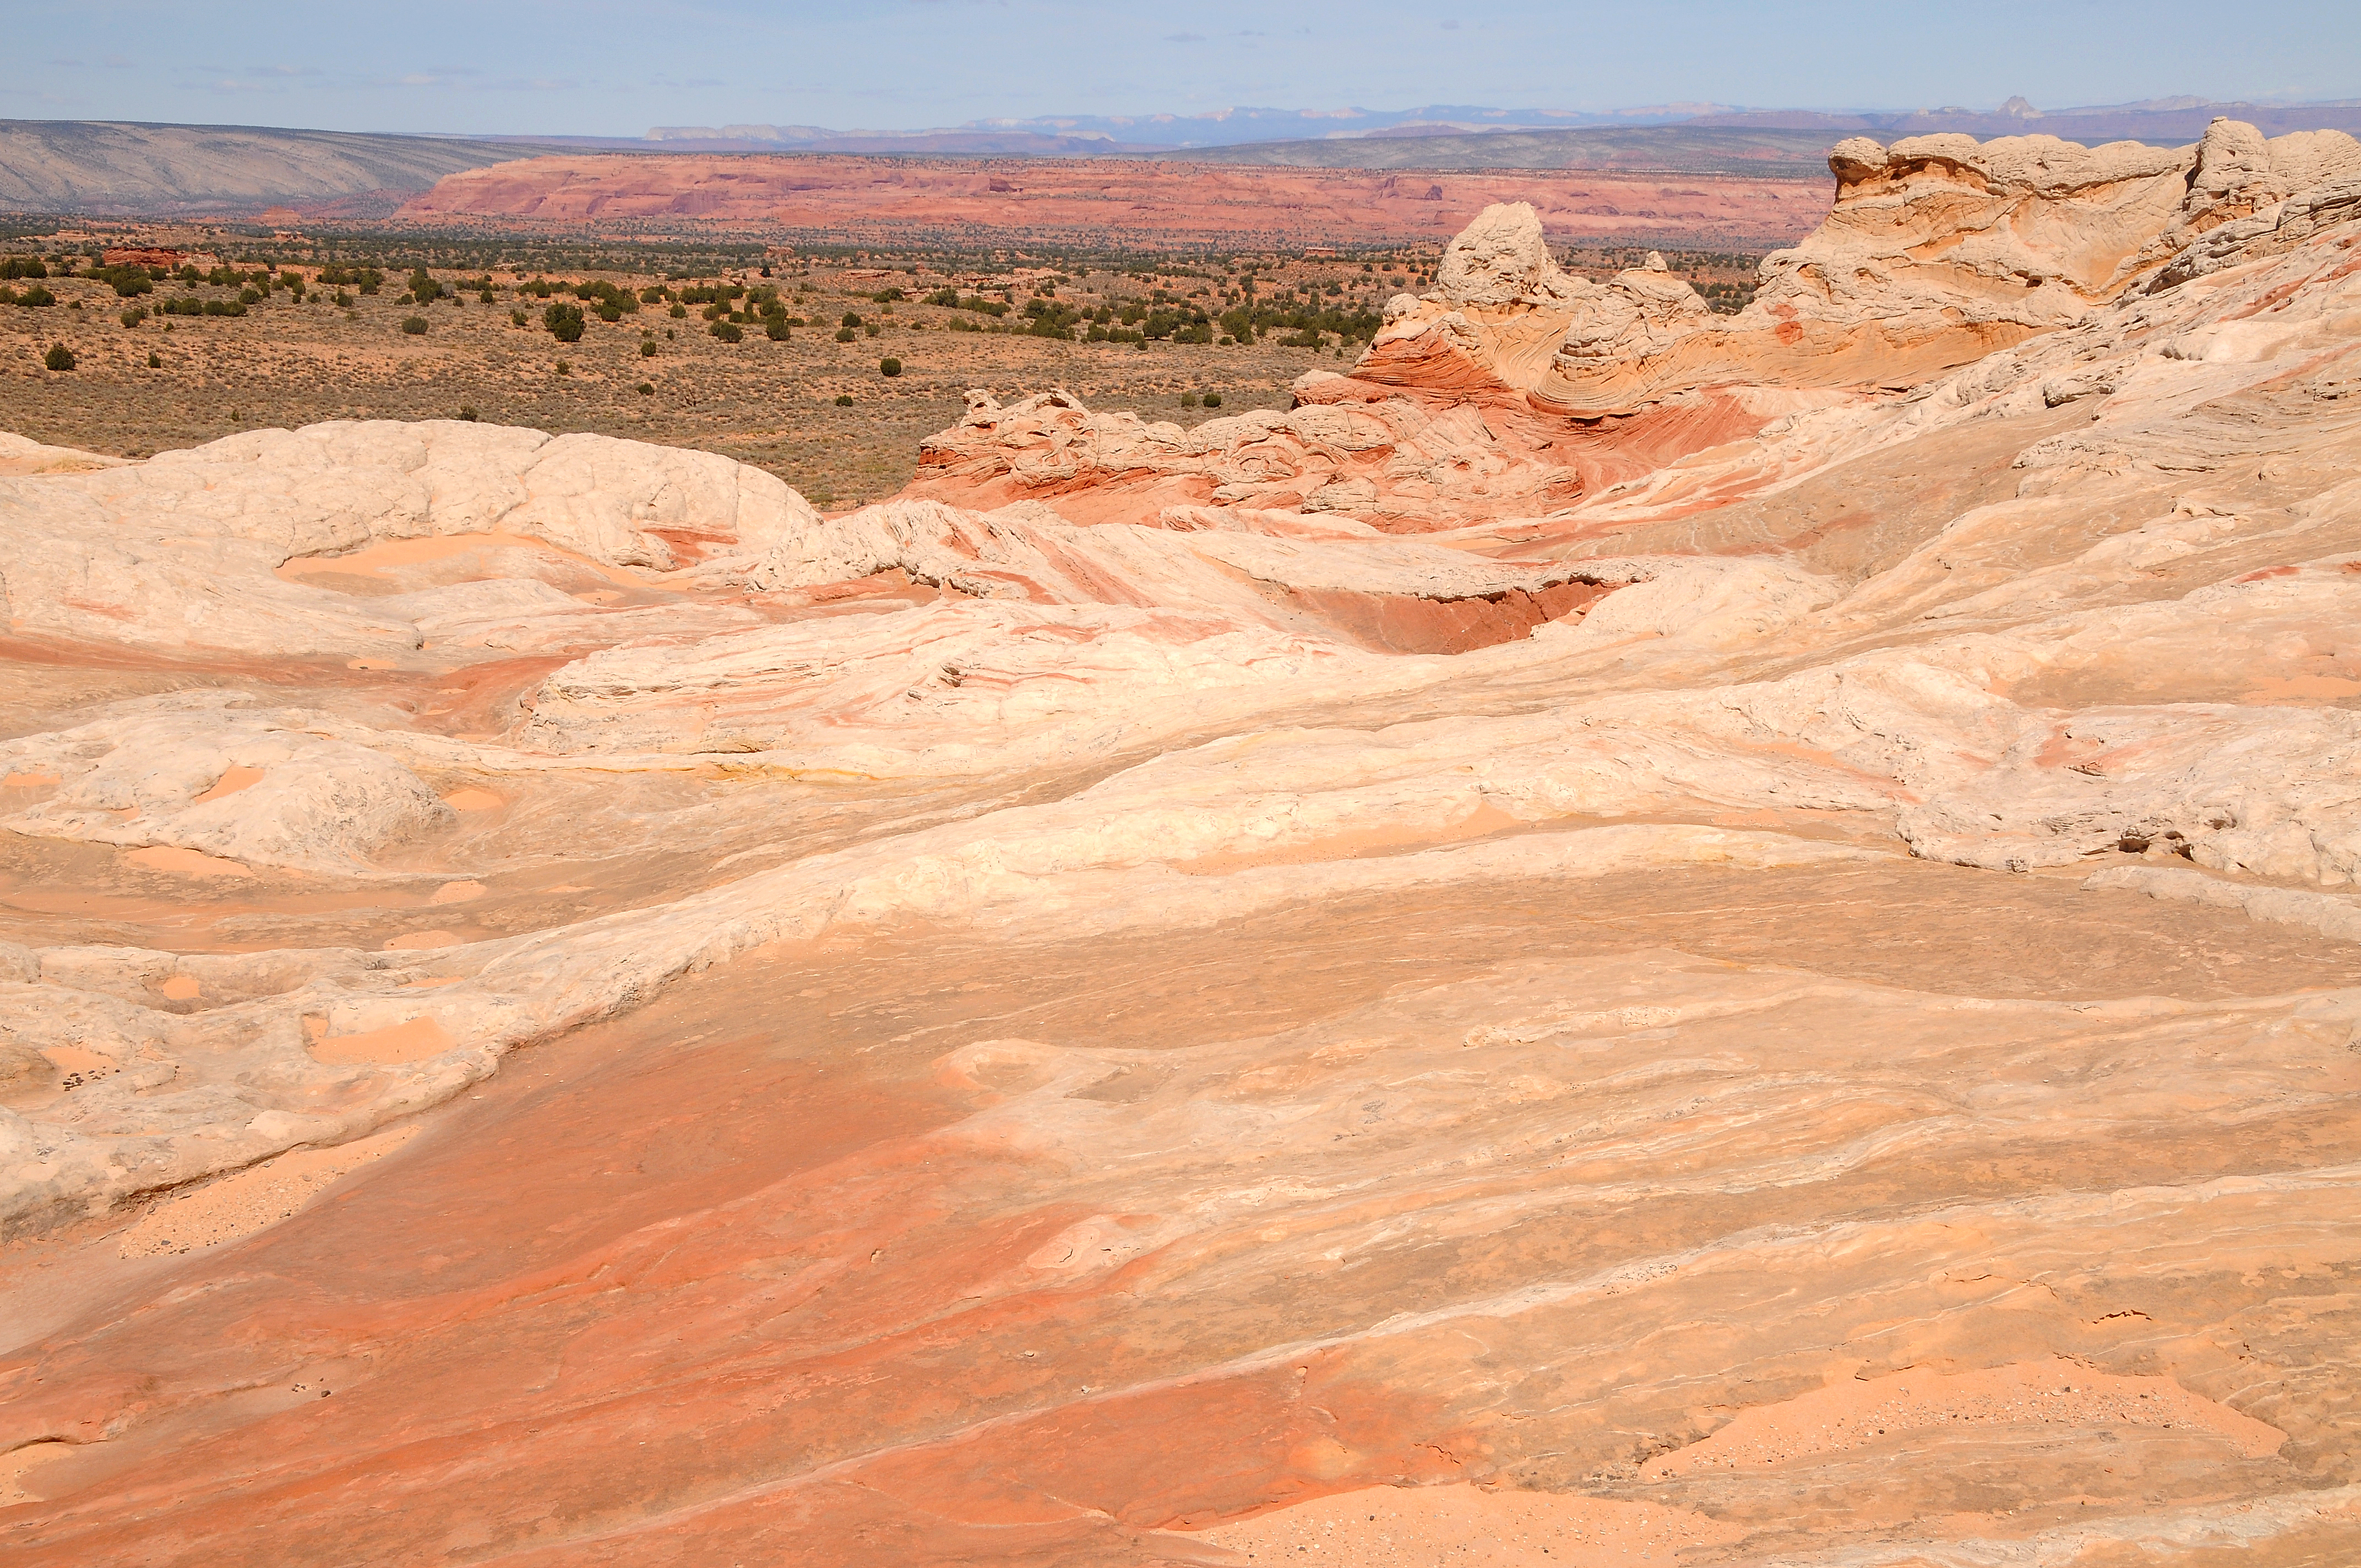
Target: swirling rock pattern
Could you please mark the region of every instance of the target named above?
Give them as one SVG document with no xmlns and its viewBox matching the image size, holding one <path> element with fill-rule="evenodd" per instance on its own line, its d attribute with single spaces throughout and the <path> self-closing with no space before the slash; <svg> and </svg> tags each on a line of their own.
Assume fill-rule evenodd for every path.
<svg viewBox="0 0 2361 1568">
<path fill-rule="evenodd" d="M 2264 137 L 2225 122 L 2186 150 L 1932 137 L 1836 149 L 1837 209 L 1739 317 L 1713 317 L 1657 268 L 1593 283 L 1557 269 L 1529 212 L 1488 212 L 1349 374 L 1307 377 L 1292 409 L 1179 428 L 1042 394 L 972 402 L 903 497 L 836 517 L 714 455 L 469 425 L 322 424 L 123 465 L 12 439 L 0 446 L 0 1544 L 24 1563 L 2332 1563 L 2361 1551 L 2353 1304 L 2361 1289 L 2361 215 L 2349 137 Z"/>
</svg>

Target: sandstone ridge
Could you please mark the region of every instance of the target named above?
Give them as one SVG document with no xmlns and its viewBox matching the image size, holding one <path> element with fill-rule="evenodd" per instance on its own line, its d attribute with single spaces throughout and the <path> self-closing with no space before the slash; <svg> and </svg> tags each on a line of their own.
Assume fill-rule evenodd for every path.
<svg viewBox="0 0 2361 1568">
<path fill-rule="evenodd" d="M 2072 324 L 2147 280 L 2207 228 L 2278 204 L 2296 192 L 2361 176 L 2361 142 L 2334 130 L 2264 138 L 2251 126 L 2224 120 L 2197 146 L 2173 150 L 2125 142 L 2090 149 L 2040 135 L 1979 143 L 1958 134 L 1910 137 L 1885 148 L 1861 137 L 1839 143 L 1828 155 L 1838 191 L 1830 217 L 1799 247 L 1766 258 L 1756 299 L 1736 316 L 1714 316 L 1685 281 L 1640 269 L 1601 284 L 1564 277 L 1550 260 L 1537 216 L 1518 203 L 1490 209 L 1449 247 L 1433 294 L 1402 302 L 1356 375 L 1413 387 L 1435 381 L 1438 362 L 1458 370 L 1456 381 L 1554 413 L 1614 414 L 1716 383 L 1806 386 L 1907 386 L 2040 333 Z"/>
</svg>

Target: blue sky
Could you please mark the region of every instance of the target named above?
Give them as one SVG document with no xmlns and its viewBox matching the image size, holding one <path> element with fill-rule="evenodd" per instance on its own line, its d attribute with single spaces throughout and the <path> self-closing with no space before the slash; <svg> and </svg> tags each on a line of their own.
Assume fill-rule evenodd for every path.
<svg viewBox="0 0 2361 1568">
<path fill-rule="evenodd" d="M 1228 105 L 1400 108 L 1433 103 L 1597 111 L 1672 102 L 1859 108 L 1988 107 L 2016 93 L 2050 108 L 2186 93 L 2221 99 L 2361 97 L 2361 4 L 1985 0 L 1954 6 L 1752 3 L 1626 4 L 1364 0 L 1198 0 L 1149 6 L 1107 0 L 884 0 L 820 5 L 705 0 L 507 0 L 465 5 L 419 0 L 391 7 L 100 4 L 14 7 L 0 68 L 0 116 L 122 118 L 382 130 L 636 135 L 652 126 L 761 122 L 900 129 L 1055 114 L 1198 113 Z"/>
</svg>

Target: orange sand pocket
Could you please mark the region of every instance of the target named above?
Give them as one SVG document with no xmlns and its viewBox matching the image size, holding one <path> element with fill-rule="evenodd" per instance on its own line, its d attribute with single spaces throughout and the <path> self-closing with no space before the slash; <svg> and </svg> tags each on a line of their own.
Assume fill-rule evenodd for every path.
<svg viewBox="0 0 2361 1568">
<path fill-rule="evenodd" d="M 202 985 L 194 977 L 187 975 L 174 975 L 165 980 L 158 988 L 160 994 L 170 1000 L 181 1001 L 194 1000 L 202 994 Z"/>
<path fill-rule="evenodd" d="M 401 1146 L 420 1129 L 413 1124 L 339 1146 L 292 1150 L 209 1184 L 198 1187 L 157 1207 L 122 1234 L 117 1247 L 122 1257 L 134 1258 L 186 1253 L 252 1234 L 295 1213 L 336 1179 Z"/>
<path fill-rule="evenodd" d="M 2361 681 L 2320 674 L 2300 674 L 2264 682 L 2260 686 L 2241 695 L 2240 702 L 2249 704 L 2298 703 L 2312 701 L 2334 701 L 2361 694 Z"/>
<path fill-rule="evenodd" d="M 442 905 L 471 900 L 480 896 L 486 892 L 483 883 L 473 881 L 466 881 L 446 883 L 438 888 L 427 902 L 431 905 Z"/>
<path fill-rule="evenodd" d="M 2065 1360 L 2047 1360 L 1947 1375 L 1913 1371 L 1824 1388 L 1786 1401 L 1748 1409 L 1707 1439 L 1653 1461 L 1642 1474 L 1652 1481 L 1701 1471 L 1742 1469 L 1866 1446 L 1887 1435 L 1936 1426 L 1955 1432 L 1964 1425 L 2132 1425 L 2195 1428 L 2226 1438 L 2246 1458 L 2268 1456 L 2286 1440 L 2279 1430 L 2184 1388 L 2169 1377 L 2113 1376 Z"/>
<path fill-rule="evenodd" d="M 1390 827 L 1345 830 L 1319 839 L 1257 849 L 1218 852 L 1172 863 L 1172 870 L 1193 875 L 1220 875 L 1260 866 L 1382 857 L 1462 842 L 1526 827 L 1521 819 L 1486 802 L 1455 824 L 1422 828 Z"/>
<path fill-rule="evenodd" d="M 439 930 L 412 933 L 389 939 L 383 945 L 383 950 L 414 950 L 440 948 L 458 945 L 461 940 L 454 932 Z"/>
<path fill-rule="evenodd" d="M 1205 1530 L 1197 1539 L 1264 1561 L 1318 1562 L 1331 1568 L 1384 1568 L 1448 1560 L 1492 1568 L 1600 1568 L 1609 1563 L 1674 1563 L 1685 1549 L 1725 1544 L 1745 1534 L 1742 1528 L 1667 1506 L 1580 1496 L 1452 1485 L 1423 1487 L 1382 1486 L 1336 1494 Z"/>
<path fill-rule="evenodd" d="M 249 876 L 253 874 L 248 867 L 236 861 L 210 856 L 184 848 L 157 846 L 133 850 L 126 858 L 130 862 L 148 869 L 197 876 Z"/>
<path fill-rule="evenodd" d="M 479 811 L 495 809 L 506 804 L 502 797 L 484 789 L 468 787 L 456 790 L 442 797 L 444 803 L 458 812 Z"/>
<path fill-rule="evenodd" d="M 298 557 L 283 564 L 275 574 L 286 580 L 299 580 L 306 575 L 325 573 L 390 579 L 388 569 L 439 562 L 484 550 L 522 549 L 575 563 L 626 587 L 642 587 L 642 581 L 625 571 L 536 537 L 495 532 L 378 541 L 347 554 Z"/>
<path fill-rule="evenodd" d="M 52 1462 L 74 1455 L 82 1445 L 54 1440 L 31 1442 L 0 1454 L 0 1508 L 46 1498 L 37 1478 L 37 1473 Z"/>
<path fill-rule="evenodd" d="M 309 1047 L 315 1060 L 333 1065 L 401 1065 L 431 1058 L 453 1047 L 455 1042 L 439 1022 L 432 1018 L 419 1018 L 399 1025 L 363 1033 L 321 1038 Z"/>
<path fill-rule="evenodd" d="M 213 786 L 192 798 L 194 804 L 203 804 L 237 793 L 261 781 L 265 775 L 262 769 L 245 766 L 233 766 L 225 772 Z"/>
</svg>

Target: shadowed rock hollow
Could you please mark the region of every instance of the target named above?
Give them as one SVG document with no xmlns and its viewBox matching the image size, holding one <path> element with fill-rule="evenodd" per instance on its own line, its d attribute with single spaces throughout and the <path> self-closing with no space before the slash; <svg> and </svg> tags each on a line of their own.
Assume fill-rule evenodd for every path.
<svg viewBox="0 0 2361 1568">
<path fill-rule="evenodd" d="M 22 1563 L 2332 1563 L 2361 1551 L 2354 1341 L 2361 1184 L 2361 145 L 2220 123 L 2190 149 L 1936 137 L 1838 148 L 1834 213 L 1730 318 L 1648 267 L 1598 284 L 1557 270 L 1529 208 L 1485 211 L 1349 374 L 1306 376 L 1292 408 L 1178 428 L 1044 393 L 971 404 L 894 500 L 825 517 L 773 477 L 709 455 L 469 424 L 323 423 L 123 464 L 16 441 L 0 448 L 0 1541 Z"/>
</svg>

